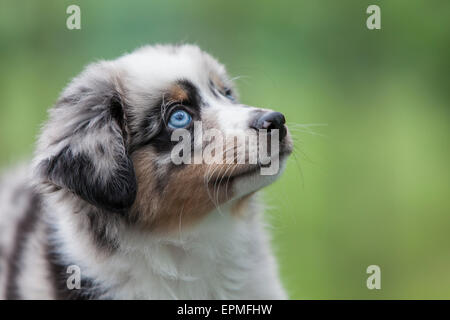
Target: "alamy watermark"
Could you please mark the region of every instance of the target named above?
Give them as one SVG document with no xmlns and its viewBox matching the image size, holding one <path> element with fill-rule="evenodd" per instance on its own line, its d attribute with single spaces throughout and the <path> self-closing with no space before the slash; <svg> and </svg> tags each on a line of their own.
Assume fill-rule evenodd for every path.
<svg viewBox="0 0 450 320">
<path fill-rule="evenodd" d="M 77 290 L 81 289 L 81 270 L 79 266 L 75 265 L 71 265 L 67 267 L 66 273 L 71 275 L 67 278 L 66 284 L 68 289 L 72 290 L 76 289 Z"/>
<path fill-rule="evenodd" d="M 66 25 L 67 29 L 72 30 L 77 30 L 81 29 L 81 10 L 79 6 L 77 5 L 69 5 L 66 10 L 66 13 L 69 14 L 66 21 Z"/>
<path fill-rule="evenodd" d="M 371 15 L 366 19 L 366 25 L 369 30 L 377 30 L 381 29 L 381 10 L 379 6 L 377 5 L 371 5 L 367 7 L 366 13 Z"/>
<path fill-rule="evenodd" d="M 367 267 L 366 272 L 368 274 L 372 274 L 367 278 L 366 285 L 369 290 L 377 289 L 377 290 L 381 289 L 381 270 L 379 266 L 377 265 L 371 265 Z"/>
</svg>

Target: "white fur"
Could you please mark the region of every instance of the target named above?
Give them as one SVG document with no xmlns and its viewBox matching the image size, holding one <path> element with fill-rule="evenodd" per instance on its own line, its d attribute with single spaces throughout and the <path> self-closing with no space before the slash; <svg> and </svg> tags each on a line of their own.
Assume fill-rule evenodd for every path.
<svg viewBox="0 0 450 320">
<path fill-rule="evenodd" d="M 270 252 L 269 245 L 259 215 L 244 217 L 233 217 L 226 206 L 219 211 L 214 211 L 198 225 L 175 236 L 162 236 L 126 229 L 120 231 L 120 248 L 111 257 L 107 257 L 86 240 L 88 235 L 81 234 L 72 227 L 76 224 L 71 215 L 61 215 L 56 211 L 51 219 L 56 219 L 60 235 L 70 259 L 76 258 L 83 275 L 98 279 L 103 283 L 114 288 L 105 298 L 120 299 L 285 299 L 286 295 L 279 282 L 275 262 Z"/>
</svg>

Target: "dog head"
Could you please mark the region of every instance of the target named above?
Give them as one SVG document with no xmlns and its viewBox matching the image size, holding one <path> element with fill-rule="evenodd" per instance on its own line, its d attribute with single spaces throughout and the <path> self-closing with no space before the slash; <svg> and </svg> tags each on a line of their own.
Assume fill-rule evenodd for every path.
<svg viewBox="0 0 450 320">
<path fill-rule="evenodd" d="M 219 206 L 244 199 L 249 195 L 274 181 L 279 175 L 292 148 L 292 142 L 282 114 L 270 110 L 247 106 L 240 103 L 233 85 L 223 66 L 210 56 L 195 46 L 154 46 L 144 47 L 113 61 L 103 61 L 90 65 L 69 84 L 50 113 L 50 118 L 41 135 L 35 161 L 41 181 L 54 190 L 72 195 L 84 203 L 110 215 L 117 214 L 129 221 L 154 230 L 178 228 L 179 215 L 183 214 L 183 226 L 195 222 Z M 262 174 L 261 170 L 272 165 L 276 160 L 280 161 L 277 170 L 269 174 Z M 261 161 L 261 145 L 266 145 L 268 161 Z M 180 157 L 190 161 L 178 161 Z"/>
</svg>

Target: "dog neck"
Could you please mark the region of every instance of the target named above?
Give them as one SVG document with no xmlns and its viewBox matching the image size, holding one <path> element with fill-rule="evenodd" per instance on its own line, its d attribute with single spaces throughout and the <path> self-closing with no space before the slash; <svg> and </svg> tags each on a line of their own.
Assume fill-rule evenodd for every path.
<svg viewBox="0 0 450 320">
<path fill-rule="evenodd" d="M 58 252 L 61 266 L 68 268 L 73 265 L 80 270 L 82 283 L 89 284 L 86 293 L 80 293 L 97 298 L 140 299 L 153 298 L 174 299 L 198 297 L 209 298 L 223 298 L 234 297 L 242 288 L 248 275 L 246 271 L 254 269 L 255 258 L 252 254 L 258 255 L 257 249 L 262 228 L 254 206 L 245 206 L 239 200 L 216 209 L 195 226 L 184 228 L 165 234 L 156 234 L 122 223 L 106 226 L 102 232 L 108 233 L 103 236 L 114 240 L 111 244 L 99 242 L 92 233 L 97 231 L 85 213 L 81 212 L 76 213 L 67 208 L 52 213 L 50 218 L 53 229 L 51 240 Z"/>
</svg>

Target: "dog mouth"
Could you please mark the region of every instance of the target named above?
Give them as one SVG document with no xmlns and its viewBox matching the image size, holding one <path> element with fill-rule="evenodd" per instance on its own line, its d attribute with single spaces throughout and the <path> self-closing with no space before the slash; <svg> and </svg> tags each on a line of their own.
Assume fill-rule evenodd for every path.
<svg viewBox="0 0 450 320">
<path fill-rule="evenodd" d="M 224 182 L 228 183 L 233 180 L 248 177 L 253 176 L 259 173 L 260 175 L 262 169 L 271 167 L 275 161 L 280 161 L 290 155 L 292 151 L 290 149 L 284 150 L 277 155 L 277 159 L 271 160 L 266 164 L 233 164 L 231 169 L 229 167 L 219 170 L 220 172 L 214 178 L 209 181 L 212 183 L 219 184 Z"/>
<path fill-rule="evenodd" d="M 252 165 L 247 168 L 231 174 L 229 177 L 232 179 L 236 179 L 234 178 L 249 176 L 258 173 L 258 172 L 261 168 L 261 166 L 259 165 Z"/>
</svg>

